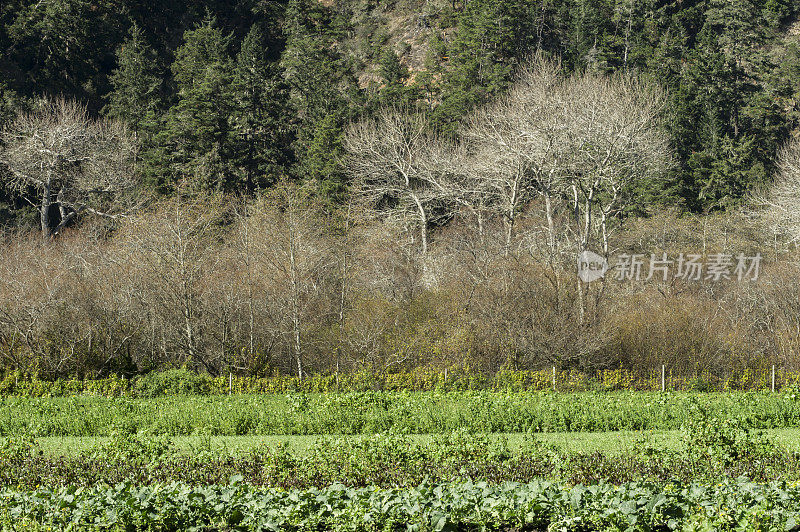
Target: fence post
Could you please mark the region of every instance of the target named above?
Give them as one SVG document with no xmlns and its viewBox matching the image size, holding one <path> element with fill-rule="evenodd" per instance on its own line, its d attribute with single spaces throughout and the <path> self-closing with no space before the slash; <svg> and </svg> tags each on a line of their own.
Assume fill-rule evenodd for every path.
<svg viewBox="0 0 800 532">
<path fill-rule="evenodd" d="M 552 368 L 552 383 L 553 389 L 555 392 L 556 388 L 556 368 L 554 365 Z"/>
<path fill-rule="evenodd" d="M 444 382 L 446 385 L 447 379 L 448 371 L 447 367 L 445 367 L 444 372 Z"/>
<path fill-rule="evenodd" d="M 232 395 L 232 372 L 229 372 L 229 395 Z"/>
<path fill-rule="evenodd" d="M 774 394 L 775 390 L 775 366 L 773 363 L 772 367 L 771 380 L 771 390 Z"/>
<path fill-rule="evenodd" d="M 661 389 L 663 393 L 665 390 L 665 365 L 662 364 L 661 379 Z"/>
</svg>

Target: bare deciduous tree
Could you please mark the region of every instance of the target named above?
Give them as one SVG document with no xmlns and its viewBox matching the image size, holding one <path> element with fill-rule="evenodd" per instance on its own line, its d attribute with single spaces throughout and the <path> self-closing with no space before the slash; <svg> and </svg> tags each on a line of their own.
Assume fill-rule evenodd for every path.
<svg viewBox="0 0 800 532">
<path fill-rule="evenodd" d="M 638 195 L 663 175 L 671 160 L 667 137 L 662 130 L 660 117 L 666 100 L 660 90 L 633 77 L 586 73 L 563 77 L 558 65 L 536 56 L 523 68 L 519 79 L 508 94 L 493 104 L 477 110 L 466 120 L 463 133 L 473 160 L 465 168 L 496 212 L 501 216 L 506 228 L 505 255 L 509 253 L 519 212 L 533 197 L 540 196 L 544 206 L 550 262 L 559 293 L 559 278 L 557 265 L 559 230 L 555 226 L 556 211 L 570 209 L 573 220 L 570 228 L 577 252 L 587 249 L 596 237 L 603 253 L 608 257 L 609 222 L 635 204 Z M 579 306 L 584 309 L 583 288 L 579 287 Z"/>
<path fill-rule="evenodd" d="M 672 163 L 668 138 L 660 120 L 666 104 L 665 94 L 655 86 L 630 76 L 606 76 L 598 74 L 585 74 L 571 77 L 565 88 L 575 96 L 570 99 L 568 113 L 569 151 L 564 161 L 573 197 L 573 209 L 582 215 L 576 222 L 579 232 L 580 248 L 585 249 L 589 243 L 594 214 L 599 216 L 598 224 L 600 244 L 604 253 L 608 252 L 608 222 L 636 204 L 637 196 L 647 187 L 656 186 Z"/>
<path fill-rule="evenodd" d="M 376 209 L 384 208 L 398 215 L 400 220 L 414 220 L 419 226 L 423 255 L 428 251 L 428 226 L 436 209 L 442 207 L 446 197 L 437 183 L 436 174 L 439 170 L 436 162 L 441 159 L 431 154 L 440 144 L 428 131 L 424 115 L 391 109 L 382 109 L 375 120 L 354 124 L 345 135 L 345 146 L 348 152 L 348 167 L 354 178 L 354 191 L 369 206 Z"/>
<path fill-rule="evenodd" d="M 567 91 L 575 96 L 568 101 L 568 126 L 569 135 L 564 162 L 571 191 L 575 240 L 578 252 L 588 249 L 593 239 L 597 240 L 602 254 L 607 258 L 609 254 L 609 234 L 613 229 L 611 221 L 622 217 L 630 208 L 640 205 L 640 196 L 648 189 L 656 188 L 673 161 L 667 135 L 662 126 L 662 116 L 666 103 L 665 95 L 660 89 L 635 77 L 618 75 L 610 77 L 593 72 L 571 77 L 566 85 Z M 578 298 L 581 321 L 586 317 L 585 287 L 579 281 Z M 595 303 L 596 308 L 605 286 L 603 281 L 596 292 Z"/>
<path fill-rule="evenodd" d="M 509 254 L 517 218 L 523 205 L 535 194 L 540 193 L 545 200 L 551 244 L 555 246 L 555 231 L 552 214 L 554 196 L 558 194 L 566 128 L 563 81 L 560 76 L 557 65 L 536 57 L 522 69 L 520 78 L 507 95 L 492 104 L 476 110 L 465 121 L 462 134 L 467 143 L 471 161 L 463 166 L 467 177 L 471 177 L 467 188 L 479 191 L 475 196 L 501 216 L 505 227 L 505 254 Z"/>
<path fill-rule="evenodd" d="M 306 373 L 306 342 L 309 337 L 307 333 L 312 323 L 318 324 L 334 318 L 331 310 L 336 293 L 327 286 L 332 277 L 331 273 L 335 268 L 335 250 L 324 230 L 324 224 L 308 192 L 291 183 L 284 182 L 279 184 L 264 198 L 253 206 L 250 217 L 244 222 L 249 224 L 254 250 L 253 257 L 258 265 L 255 271 L 267 281 L 263 296 L 268 299 L 277 319 L 279 332 L 286 338 L 298 378 L 303 379 Z"/>
<path fill-rule="evenodd" d="M 127 207 L 119 204 L 120 195 L 132 190 L 135 182 L 136 141 L 120 123 L 90 119 L 85 107 L 74 101 L 57 99 L 42 101 L 34 112 L 19 114 L 0 135 L 1 142 L 0 161 L 9 168 L 11 176 L 11 187 L 24 194 L 33 189 L 38 193 L 36 198 L 27 198 L 39 210 L 42 234 L 50 238 L 83 212 L 110 217 L 116 216 Z M 59 217 L 54 219 L 51 210 L 58 207 Z"/>
<path fill-rule="evenodd" d="M 120 254 L 126 256 L 138 267 L 128 273 L 135 278 L 130 281 L 139 287 L 141 303 L 147 314 L 147 321 L 153 328 L 155 336 L 161 336 L 161 353 L 165 359 L 191 363 L 215 373 L 223 354 L 209 349 L 207 335 L 204 329 L 204 295 L 209 289 L 205 280 L 215 268 L 217 254 L 211 249 L 220 232 L 219 221 L 223 209 L 219 200 L 184 198 L 179 195 L 156 210 L 131 219 L 123 228 L 119 238 Z"/>
<path fill-rule="evenodd" d="M 797 244 L 800 239 L 800 139 L 794 139 L 785 145 L 778 154 L 778 166 L 774 183 L 766 192 L 756 193 L 756 202 L 768 207 L 763 213 L 765 220 L 776 232 L 785 234 L 791 243 Z"/>
</svg>

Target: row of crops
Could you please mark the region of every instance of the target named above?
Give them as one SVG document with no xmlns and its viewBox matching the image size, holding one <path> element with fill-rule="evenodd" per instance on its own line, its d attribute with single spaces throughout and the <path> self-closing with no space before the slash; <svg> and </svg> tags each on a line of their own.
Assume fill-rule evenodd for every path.
<svg viewBox="0 0 800 532">
<path fill-rule="evenodd" d="M 686 423 L 693 408 L 699 405 L 721 419 L 734 417 L 755 428 L 800 427 L 800 392 L 791 387 L 779 393 L 760 392 L 716 393 L 600 392 L 565 394 L 549 393 L 457 392 L 439 393 L 365 392 L 361 393 L 162 397 L 150 399 L 83 397 L 49 398 L 0 397 L 0 436 L 27 434 L 39 437 L 54 436 L 108 436 L 122 425 L 131 431 L 174 436 L 198 434 L 217 435 L 372 434 L 381 432 L 408 433 L 445 433 L 463 429 L 481 433 L 548 432 L 584 432 L 630 430 L 677 430 Z"/>
<path fill-rule="evenodd" d="M 492 485 L 482 482 L 459 482 L 403 488 L 349 488 L 340 484 L 321 489 L 290 491 L 252 488 L 236 479 L 226 486 L 191 487 L 180 484 L 156 485 L 143 487 L 121 484 L 114 487 L 42 489 L 31 492 L 1 491 L 0 496 L 0 515 L 6 530 L 137 530 L 182 531 L 221 530 L 233 531 L 352 530 L 378 531 L 399 530 L 550 530 L 554 531 L 615 530 L 748 530 L 781 531 L 796 530 L 800 521 L 800 487 L 783 483 L 755 484 L 744 479 L 728 480 L 712 485 L 656 485 L 648 483 L 604 484 L 568 487 L 543 481 Z"/>
<path fill-rule="evenodd" d="M 83 487 L 129 483 L 143 485 L 179 482 L 196 486 L 225 483 L 231 476 L 240 475 L 248 485 L 296 489 L 340 483 L 355 487 L 410 487 L 425 482 L 448 482 L 456 480 L 483 480 L 496 483 L 508 480 L 526 482 L 543 478 L 572 485 L 600 482 L 623 483 L 633 481 L 672 482 L 714 481 L 722 477 L 732 478 L 743 476 L 762 483 L 777 478 L 800 481 L 800 454 L 788 450 L 765 435 L 734 422 L 717 423 L 706 417 L 686 427 L 681 444 L 673 448 L 653 445 L 654 441 L 638 441 L 631 447 L 613 451 L 584 453 L 542 443 L 533 435 L 526 435 L 512 448 L 504 436 L 469 433 L 465 431 L 421 437 L 393 434 L 378 434 L 366 436 L 321 436 L 301 452 L 281 442 L 256 444 L 248 451 L 239 452 L 202 446 L 180 451 L 166 437 L 119 433 L 75 455 L 63 456 L 43 452 L 37 441 L 26 438 L 7 438 L 0 445 L 0 485 L 29 491 L 42 485 Z"/>
</svg>

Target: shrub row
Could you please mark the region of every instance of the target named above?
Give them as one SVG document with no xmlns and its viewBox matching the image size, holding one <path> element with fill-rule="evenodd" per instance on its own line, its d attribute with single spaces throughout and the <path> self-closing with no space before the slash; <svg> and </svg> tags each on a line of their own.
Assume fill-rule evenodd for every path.
<svg viewBox="0 0 800 532">
<path fill-rule="evenodd" d="M 688 421 L 693 403 L 703 402 L 718 419 L 736 418 L 762 429 L 800 427 L 800 396 L 792 389 L 781 393 L 755 392 L 712 393 L 594 392 L 567 394 L 544 392 L 366 392 L 339 394 L 313 394 L 164 397 L 149 399 L 85 397 L 49 398 L 0 397 L 0 436 L 28 434 L 39 437 L 74 436 L 107 436 L 120 428 L 155 435 L 181 436 L 188 435 L 229 436 L 242 435 L 269 435 L 372 434 L 380 432 L 407 434 L 430 434 L 466 429 L 472 432 L 499 433 L 539 432 L 583 432 L 629 430 L 676 430 Z"/>
</svg>

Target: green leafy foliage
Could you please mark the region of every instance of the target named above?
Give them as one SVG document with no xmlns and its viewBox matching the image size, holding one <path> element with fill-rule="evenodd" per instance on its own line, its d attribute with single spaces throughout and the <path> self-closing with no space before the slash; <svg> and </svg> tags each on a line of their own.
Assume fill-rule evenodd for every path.
<svg viewBox="0 0 800 532">
<path fill-rule="evenodd" d="M 510 482 L 495 485 L 473 481 L 423 485 L 413 488 L 348 488 L 338 483 L 322 489 L 283 491 L 250 488 L 236 478 L 226 485 L 192 488 L 177 483 L 140 488 L 125 483 L 110 487 L 44 489 L 28 492 L 6 490 L 0 493 L 0 511 L 6 527 L 16 523 L 74 529 L 100 527 L 104 529 L 195 530 L 213 528 L 231 530 L 391 530 L 403 526 L 413 530 L 501 529 L 522 528 L 572 531 L 587 530 L 790 530 L 797 524 L 799 488 L 782 483 L 756 484 L 745 479 L 727 480 L 713 487 L 701 484 L 657 486 L 647 482 L 568 487 L 540 480 L 525 484 Z"/>
<path fill-rule="evenodd" d="M 4 22 L 0 44 L 5 44 L 0 53 L 0 70 L 16 89 L 26 96 L 41 95 L 43 91 L 53 95 L 62 94 L 91 99 L 96 103 L 108 89 L 108 77 L 116 45 L 125 35 L 124 11 L 112 2 L 92 2 L 88 0 L 59 0 L 45 3 L 21 1 L 5 2 L 0 11 L 0 21 Z"/>
<path fill-rule="evenodd" d="M 425 391 L 450 392 L 482 391 L 503 392 L 538 392 L 553 391 L 552 370 L 514 370 L 502 369 L 494 374 L 475 371 L 468 367 L 451 367 L 444 370 L 434 367 L 421 366 L 407 371 L 384 373 L 362 371 L 338 374 L 312 374 L 303 379 L 288 375 L 258 376 L 223 374 L 216 377 L 183 369 L 179 373 L 192 383 L 198 379 L 208 384 L 189 393 L 200 395 L 257 394 L 311 394 L 335 392 L 402 392 Z M 0 395 L 26 397 L 60 397 L 80 395 L 111 397 L 125 396 L 134 397 L 141 396 L 137 383 L 145 375 L 135 375 L 131 380 L 115 373 L 105 378 L 65 379 L 57 378 L 53 380 L 17 370 L 6 372 L 0 380 Z M 654 391 L 662 389 L 660 371 L 643 374 L 623 369 L 586 373 L 574 370 L 556 372 L 556 390 L 561 392 Z M 721 377 L 707 372 L 668 376 L 667 390 L 674 391 L 710 392 L 715 391 L 765 391 L 771 388 L 771 374 L 768 369 L 755 371 L 746 368 Z M 794 390 L 800 381 L 800 373 L 781 369 L 776 372 L 776 387 L 780 390 Z M 160 380 L 159 371 L 146 373 L 148 380 Z M 170 389 L 159 390 L 155 395 L 171 395 Z M 168 375 L 175 374 L 175 370 L 166 370 Z"/>
<path fill-rule="evenodd" d="M 455 37 L 447 50 L 448 60 L 444 78 L 441 104 L 435 108 L 432 120 L 440 130 L 450 133 L 454 133 L 455 121 L 476 105 L 502 93 L 509 85 L 517 62 L 530 48 L 530 41 L 533 36 L 529 26 L 531 6 L 528 2 L 516 0 L 476 0 L 467 2 L 457 18 Z"/>
<path fill-rule="evenodd" d="M 136 381 L 135 389 L 138 396 L 148 398 L 170 395 L 204 395 L 209 393 L 210 387 L 210 380 L 207 375 L 199 374 L 183 368 L 158 372 L 154 372 L 146 375 Z"/>
<path fill-rule="evenodd" d="M 259 24 L 254 24 L 245 38 L 237 55 L 233 75 L 233 89 L 235 101 L 235 116 L 234 120 L 236 161 L 237 169 L 241 174 L 242 188 L 251 193 L 260 188 L 264 188 L 275 183 L 292 163 L 292 154 L 289 148 L 293 135 L 288 87 L 280 77 L 276 61 L 271 58 L 266 33 Z"/>
<path fill-rule="evenodd" d="M 155 120 L 161 97 L 162 79 L 157 67 L 157 58 L 155 53 L 145 41 L 142 30 L 135 24 L 131 29 L 128 37 L 117 51 L 117 67 L 109 77 L 113 89 L 107 96 L 108 102 L 104 111 L 108 116 L 126 122 L 135 132 L 150 133 L 146 126 Z"/>
<path fill-rule="evenodd" d="M 747 420 L 741 413 L 728 413 L 721 416 L 719 412 L 713 412 L 703 403 L 696 401 L 689 404 L 691 414 L 682 428 L 688 457 L 697 462 L 714 465 L 723 468 L 743 459 L 763 459 L 769 456 L 774 444 L 767 439 L 762 432 L 753 431 L 748 425 Z"/>
<path fill-rule="evenodd" d="M 317 184 L 322 190 L 340 191 L 344 177 L 342 164 L 343 150 L 341 146 L 341 135 L 345 123 L 354 116 L 355 107 L 361 100 L 349 58 L 341 52 L 337 42 L 343 35 L 346 25 L 343 12 L 311 0 L 289 0 L 286 13 L 286 46 L 281 57 L 284 78 L 289 87 L 291 102 L 298 116 L 297 135 L 293 146 L 298 165 L 297 170 L 301 176 Z"/>
<path fill-rule="evenodd" d="M 476 433 L 463 429 L 424 437 L 387 432 L 358 436 L 319 436 L 305 449 L 298 449 L 287 442 L 255 443 L 249 450 L 233 451 L 217 447 L 208 438 L 189 450 L 178 450 L 166 436 L 149 436 L 130 427 L 115 430 L 111 437 L 78 455 L 58 456 L 43 453 L 37 442 L 28 436 L 6 440 L 2 451 L 5 461 L 0 464 L 0 481 L 5 485 L 33 488 L 43 485 L 63 485 L 89 486 L 125 482 L 140 484 L 179 481 L 198 486 L 223 483 L 232 475 L 239 475 L 250 485 L 295 488 L 341 483 L 351 486 L 414 486 L 427 480 L 438 482 L 464 479 L 483 480 L 495 483 L 506 480 L 527 481 L 544 478 L 571 484 L 591 484 L 604 481 L 616 483 L 641 480 L 663 483 L 678 480 L 685 482 L 700 480 L 712 482 L 721 477 L 746 476 L 759 482 L 778 477 L 797 480 L 799 455 L 776 445 L 751 446 L 733 456 L 724 452 L 731 447 L 725 441 L 692 444 L 681 450 L 653 445 L 655 439 L 642 437 L 642 441 L 614 452 L 580 452 L 542 443 L 534 433 L 526 434 L 522 444 L 512 446 L 504 435 Z"/>
<path fill-rule="evenodd" d="M 233 106 L 232 83 L 232 62 L 229 55 L 230 37 L 217 27 L 215 19 L 207 19 L 196 28 L 184 34 L 184 44 L 177 50 L 175 60 L 171 67 L 177 91 L 177 102 L 170 109 L 164 119 L 164 128 L 158 139 L 169 151 L 168 165 L 174 182 L 185 181 L 194 189 L 208 191 L 229 191 L 236 188 L 230 163 L 233 146 L 231 117 Z"/>
<path fill-rule="evenodd" d="M 696 443 L 698 434 L 710 438 L 710 427 L 719 425 L 723 439 L 741 442 L 750 437 L 732 422 L 710 420 L 742 419 L 752 429 L 800 427 L 800 401 L 787 400 L 780 394 L 758 393 L 668 393 L 594 392 L 573 394 L 480 392 L 368 392 L 333 394 L 243 395 L 206 397 L 201 395 L 161 396 L 166 390 L 175 395 L 207 391 L 208 381 L 176 371 L 158 375 L 140 386 L 141 395 L 158 396 L 152 399 L 81 397 L 57 398 L 31 398 L 5 397 L 0 403 L 0 435 L 71 436 L 109 436 L 122 424 L 146 433 L 174 436 L 197 434 L 223 435 L 340 434 L 370 434 L 383 431 L 404 434 L 449 432 L 463 429 L 472 433 L 551 432 L 582 432 L 628 430 L 672 430 L 686 427 Z M 694 409 L 698 401 L 704 402 L 703 417 L 697 419 Z"/>
</svg>

